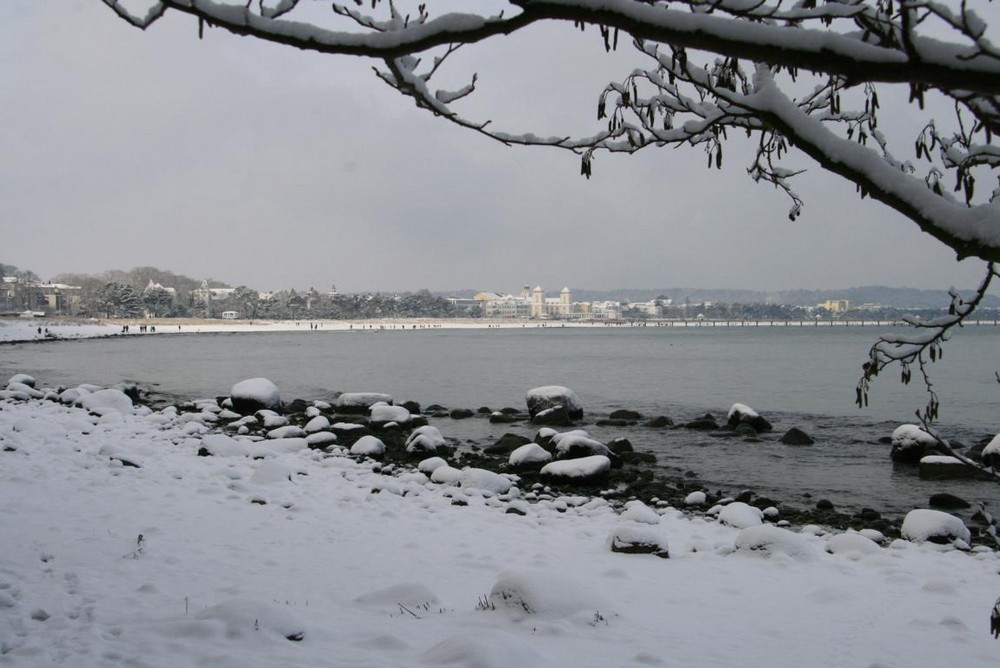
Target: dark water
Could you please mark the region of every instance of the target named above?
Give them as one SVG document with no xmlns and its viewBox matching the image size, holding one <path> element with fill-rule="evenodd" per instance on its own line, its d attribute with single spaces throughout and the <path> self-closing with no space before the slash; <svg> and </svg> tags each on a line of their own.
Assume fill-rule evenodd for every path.
<svg viewBox="0 0 1000 668">
<path fill-rule="evenodd" d="M 787 502 L 808 505 L 805 494 L 832 499 L 839 508 L 854 509 L 867 505 L 889 513 L 925 505 L 931 492 L 950 491 L 970 500 L 984 500 L 995 513 L 1000 511 L 1000 485 L 989 482 L 926 482 L 909 470 L 894 470 L 886 446 L 876 442 L 900 424 L 909 421 L 926 400 L 918 384 L 902 387 L 894 374 L 877 380 L 868 409 L 856 408 L 854 386 L 869 347 L 881 328 L 542 328 L 508 329 L 261 333 L 144 336 L 86 341 L 0 346 L 0 378 L 23 370 L 46 384 L 114 383 L 129 379 L 172 398 L 224 396 L 235 381 L 263 375 L 278 384 L 284 398 L 331 398 L 336 391 L 374 391 L 391 393 L 396 399 L 450 407 L 523 407 L 526 389 L 555 383 L 573 388 L 592 418 L 627 407 L 649 416 L 668 415 L 678 422 L 711 412 L 722 420 L 733 402 L 749 404 L 775 424 L 775 434 L 760 442 L 720 439 L 683 430 L 584 427 L 599 439 L 627 436 L 638 449 L 656 453 L 661 467 L 670 472 L 693 471 L 713 489 L 736 490 L 748 488 Z M 943 400 L 939 428 L 947 436 L 970 444 L 1000 431 L 1000 389 L 993 372 L 1000 367 L 1000 329 L 969 326 L 946 345 L 944 361 L 932 366 L 935 386 Z M 507 431 L 533 435 L 530 425 L 491 426 L 483 419 L 435 422 L 446 436 L 489 443 Z M 814 447 L 795 448 L 777 443 L 777 436 L 796 425 L 817 438 Z"/>
</svg>

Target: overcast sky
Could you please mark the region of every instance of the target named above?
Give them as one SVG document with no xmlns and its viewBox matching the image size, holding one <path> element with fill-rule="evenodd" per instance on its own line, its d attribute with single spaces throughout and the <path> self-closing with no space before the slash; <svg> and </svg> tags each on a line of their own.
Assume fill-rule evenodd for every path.
<svg viewBox="0 0 1000 668">
<path fill-rule="evenodd" d="M 264 289 L 328 287 L 335 283 L 340 291 L 473 289 L 511 291 L 528 284 L 552 288 L 694 287 L 763 289 L 830 288 L 875 284 L 935 288 L 977 284 L 981 266 L 974 261 L 957 263 L 952 252 L 891 210 L 870 201 L 859 202 L 853 188 L 815 168 L 799 187 L 806 196 L 806 212 L 794 223 L 787 219 L 788 202 L 775 189 L 750 182 L 736 147 L 728 149 L 723 171 L 707 170 L 701 149 L 654 150 L 632 157 L 598 156 L 591 181 L 581 177 L 575 155 L 541 148 L 507 148 L 421 112 L 374 77 L 371 61 L 304 53 L 210 30 L 200 42 L 194 20 L 170 15 L 145 32 L 129 27 L 98 0 L 3 0 L 0 17 L 0 260 L 49 278 L 63 272 L 94 273 L 143 265 Z M 570 29 L 545 29 L 468 51 L 464 69 L 481 71 L 481 93 L 468 110 L 509 130 L 594 132 L 596 99 L 603 82 L 643 63 L 627 53 L 605 58 L 596 31 L 582 37 Z"/>
</svg>

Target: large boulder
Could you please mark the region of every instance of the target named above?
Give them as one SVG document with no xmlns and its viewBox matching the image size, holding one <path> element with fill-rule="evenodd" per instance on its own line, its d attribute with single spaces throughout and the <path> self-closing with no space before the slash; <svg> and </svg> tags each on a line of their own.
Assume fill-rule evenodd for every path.
<svg viewBox="0 0 1000 668">
<path fill-rule="evenodd" d="M 928 455 L 919 460 L 919 478 L 924 479 L 973 479 L 980 476 L 981 472 L 978 468 L 971 466 L 952 456 L 936 455 Z"/>
<path fill-rule="evenodd" d="M 370 407 L 370 423 L 374 428 L 382 427 L 389 423 L 395 423 L 401 426 L 406 426 L 410 424 L 413 418 L 409 410 L 401 406 L 396 406 L 383 402 L 377 402 Z"/>
<path fill-rule="evenodd" d="M 266 378 L 253 378 L 241 381 L 232 386 L 230 397 L 233 410 L 243 415 L 251 415 L 262 409 L 266 409 L 279 412 L 283 409 L 279 391 L 276 385 Z"/>
<path fill-rule="evenodd" d="M 904 424 L 895 429 L 891 438 L 892 447 L 890 455 L 895 463 L 918 464 L 921 459 L 935 452 L 937 445 L 937 439 L 918 425 Z"/>
<path fill-rule="evenodd" d="M 543 480 L 548 480 L 554 482 L 570 482 L 581 485 L 603 484 L 611 468 L 611 460 L 605 455 L 593 455 L 588 457 L 550 462 L 541 468 L 540 474 Z"/>
<path fill-rule="evenodd" d="M 515 471 L 537 470 L 552 460 L 552 455 L 546 450 L 536 443 L 527 443 L 511 452 L 508 460 L 508 464 L 511 469 Z"/>
<path fill-rule="evenodd" d="M 753 428 L 757 432 L 772 431 L 772 426 L 769 422 L 753 409 L 746 405 L 738 403 L 734 403 L 731 407 L 728 413 L 727 422 L 729 426 L 735 428 L 740 425 L 747 425 Z"/>
<path fill-rule="evenodd" d="M 526 395 L 526 401 L 530 417 L 534 419 L 542 411 L 560 406 L 564 408 L 570 420 L 578 420 L 583 418 L 583 408 L 576 395 L 571 389 L 561 386 L 544 386 L 530 389 Z"/>
<path fill-rule="evenodd" d="M 1000 468 L 1000 434 L 998 434 L 981 450 L 981 460 L 983 464 L 996 468 Z"/>
</svg>

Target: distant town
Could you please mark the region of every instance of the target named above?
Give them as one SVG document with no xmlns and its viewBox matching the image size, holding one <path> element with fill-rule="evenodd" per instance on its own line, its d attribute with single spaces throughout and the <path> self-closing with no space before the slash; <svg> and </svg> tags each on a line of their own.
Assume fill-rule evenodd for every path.
<svg viewBox="0 0 1000 668">
<path fill-rule="evenodd" d="M 151 267 L 141 267 L 126 271 L 110 271 L 100 275 L 64 274 L 45 281 L 31 271 L 0 263 L 0 317 L 62 317 L 104 319 L 186 318 L 237 320 L 293 320 L 422 318 L 481 318 L 498 320 L 620 322 L 671 320 L 886 320 L 905 316 L 934 317 L 948 311 L 947 291 L 882 288 L 851 288 L 836 294 L 820 291 L 791 291 L 786 295 L 764 295 L 747 291 L 667 290 L 575 291 L 568 287 L 553 291 L 527 285 L 512 293 L 468 290 L 434 294 L 427 290 L 407 292 L 340 293 L 334 285 L 322 292 L 314 288 L 302 291 L 290 289 L 260 291 L 243 285 L 234 287 L 211 279 L 196 279 Z M 1000 300 L 990 295 L 979 316 L 988 319 L 1000 318 Z M 865 298 L 882 297 L 883 301 L 856 301 Z"/>
</svg>

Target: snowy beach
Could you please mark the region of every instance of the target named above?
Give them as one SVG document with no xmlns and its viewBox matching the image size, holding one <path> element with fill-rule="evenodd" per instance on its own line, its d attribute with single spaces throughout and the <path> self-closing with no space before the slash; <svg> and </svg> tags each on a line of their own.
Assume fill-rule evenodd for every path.
<svg viewBox="0 0 1000 668">
<path fill-rule="evenodd" d="M 0 663 L 7 665 L 138 666 L 640 666 L 644 665 L 839 666 L 994 665 L 998 646 L 988 632 L 990 610 L 1000 591 L 1000 561 L 993 550 L 901 540 L 877 544 L 858 534 L 832 534 L 819 527 L 777 529 L 771 537 L 735 505 L 720 517 L 634 503 L 617 508 L 597 496 L 562 496 L 556 490 L 476 487 L 476 476 L 464 476 L 462 485 L 435 483 L 411 468 L 382 469 L 337 447 L 314 451 L 301 439 L 266 439 L 199 458 L 198 451 L 218 436 L 221 408 L 206 400 L 193 412 L 132 406 L 108 392 L 86 409 L 37 398 L 0 401 L 0 532 Z M 667 549 L 670 557 L 612 552 L 614 540 L 641 539 Z"/>
</svg>

